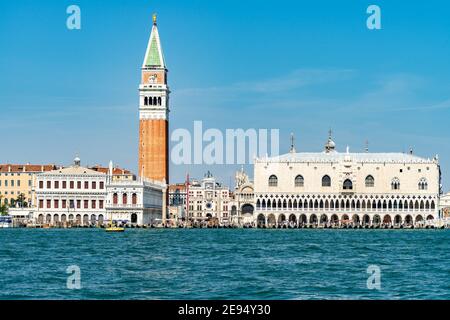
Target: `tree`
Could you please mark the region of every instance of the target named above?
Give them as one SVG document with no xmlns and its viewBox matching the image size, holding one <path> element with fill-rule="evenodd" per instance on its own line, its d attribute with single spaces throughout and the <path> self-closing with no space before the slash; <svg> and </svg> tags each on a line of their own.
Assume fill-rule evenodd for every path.
<svg viewBox="0 0 450 320">
<path fill-rule="evenodd" d="M 14 203 L 18 203 L 21 208 L 25 207 L 27 206 L 27 202 L 25 200 L 25 196 L 22 192 L 21 194 L 19 194 L 17 198 L 14 201 Z"/>
<path fill-rule="evenodd" d="M 0 215 L 7 215 L 8 211 L 8 206 L 5 204 L 4 204 L 2 200 L 3 196 L 0 195 Z"/>
</svg>

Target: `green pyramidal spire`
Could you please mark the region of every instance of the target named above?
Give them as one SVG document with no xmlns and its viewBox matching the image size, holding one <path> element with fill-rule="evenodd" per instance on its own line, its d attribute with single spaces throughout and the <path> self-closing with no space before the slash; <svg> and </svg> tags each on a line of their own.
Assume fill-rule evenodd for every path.
<svg viewBox="0 0 450 320">
<path fill-rule="evenodd" d="M 143 67 L 154 67 L 165 68 L 165 64 L 162 50 L 156 21 L 156 15 L 153 15 L 153 25 L 150 37 L 145 56 L 144 61 Z"/>
</svg>

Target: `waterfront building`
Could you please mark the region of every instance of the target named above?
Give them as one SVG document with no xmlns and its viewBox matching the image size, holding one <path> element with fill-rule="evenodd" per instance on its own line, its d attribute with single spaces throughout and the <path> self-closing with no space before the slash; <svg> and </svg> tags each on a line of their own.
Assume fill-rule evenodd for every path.
<svg viewBox="0 0 450 320">
<path fill-rule="evenodd" d="M 200 182 L 195 180 L 189 184 L 188 199 L 188 206 L 187 215 L 188 219 L 199 222 L 211 219 L 211 218 L 215 219 L 220 223 L 226 224 L 231 222 L 229 216 L 229 205 L 231 200 L 229 188 L 216 181 L 215 177 L 208 171 Z"/>
<path fill-rule="evenodd" d="M 36 196 L 36 204 L 34 214 L 35 222 L 39 224 L 64 225 L 79 225 L 102 224 L 105 219 L 106 179 L 106 174 L 84 167 L 80 165 L 80 159 L 76 157 L 72 166 L 58 169 L 36 175 L 36 184 L 35 188 Z"/>
<path fill-rule="evenodd" d="M 161 45 L 156 19 L 156 15 L 154 15 L 152 29 L 149 40 L 141 71 L 141 82 L 139 86 L 139 117 L 140 121 L 139 130 L 139 162 L 138 166 L 140 176 L 147 179 L 161 181 L 165 183 L 169 182 L 168 134 L 169 120 L 169 96 L 170 92 L 167 83 L 167 70 Z"/>
<path fill-rule="evenodd" d="M 450 224 L 450 192 L 445 194 L 440 197 L 440 201 L 439 205 L 440 211 L 440 217 L 449 224 Z"/>
<path fill-rule="evenodd" d="M 185 207 L 186 205 L 186 194 L 187 196 L 186 189 L 186 183 L 175 183 L 177 184 L 172 184 L 168 186 L 169 194 L 169 205 L 172 206 L 181 206 Z"/>
<path fill-rule="evenodd" d="M 235 177 L 235 187 L 234 191 L 231 196 L 232 199 L 230 203 L 230 214 L 231 222 L 236 225 L 246 225 L 254 223 L 254 188 L 253 182 L 249 178 L 242 166 L 241 170 L 236 172 Z"/>
<path fill-rule="evenodd" d="M 297 153 L 292 142 L 290 152 L 279 156 L 256 158 L 254 166 L 255 196 L 255 212 L 254 217 L 258 225 L 265 225 L 269 226 L 290 224 L 299 225 L 380 225 L 389 226 L 422 225 L 438 218 L 440 187 L 440 169 L 437 155 L 430 159 L 417 156 L 412 153 L 374 153 L 367 152 L 351 153 L 348 147 L 345 153 L 338 152 L 330 134 L 323 152 L 311 153 Z"/>
<path fill-rule="evenodd" d="M 77 156 L 72 166 L 58 169 L 36 175 L 36 184 L 35 188 L 36 198 L 36 204 L 32 211 L 33 219 L 37 224 L 45 224 L 59 226 L 75 226 L 102 225 L 111 219 L 125 223 L 130 223 L 139 225 L 155 223 L 161 219 L 162 207 L 165 185 L 160 182 L 153 182 L 142 179 L 123 179 L 124 172 L 129 172 L 128 176 L 135 177 L 131 172 L 113 167 L 111 163 L 107 173 L 102 170 L 95 170 L 81 166 L 81 161 Z M 114 177 L 117 172 L 119 177 Z"/>
<path fill-rule="evenodd" d="M 56 165 L 50 164 L 43 165 L 37 164 L 0 164 L 0 205 L 4 204 L 13 207 L 17 205 L 25 207 L 31 206 L 34 198 L 33 187 L 36 174 L 56 169 Z M 23 203 L 16 203 L 20 195 L 23 195 Z"/>
<path fill-rule="evenodd" d="M 113 220 L 138 225 L 155 225 L 162 222 L 163 200 L 166 196 L 166 192 L 167 186 L 163 183 L 159 181 L 154 181 L 141 177 L 134 179 L 115 179 L 114 170 L 111 163 L 107 179 L 106 190 L 107 188 L 106 212 L 109 219 L 113 216 Z"/>
<path fill-rule="evenodd" d="M 186 205 L 187 196 L 187 192 L 186 183 L 177 183 L 169 185 L 168 189 L 169 199 L 169 206 L 168 210 L 169 214 L 169 218 L 173 221 L 178 221 L 185 217 L 187 208 Z"/>
</svg>

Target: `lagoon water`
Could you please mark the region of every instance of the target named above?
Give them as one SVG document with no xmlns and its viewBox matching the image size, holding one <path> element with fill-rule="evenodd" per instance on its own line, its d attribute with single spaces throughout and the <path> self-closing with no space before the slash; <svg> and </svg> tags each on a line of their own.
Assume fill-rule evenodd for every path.
<svg viewBox="0 0 450 320">
<path fill-rule="evenodd" d="M 276 230 L 234 229 L 128 229 L 123 233 L 108 233 L 100 229 L 0 229 L 0 299 L 450 299 L 450 230 L 338 230 L 280 229 Z M 78 265 L 81 271 L 81 289 L 67 289 L 67 266 Z M 368 265 L 377 265 L 381 271 L 381 290 L 367 289 Z"/>
</svg>

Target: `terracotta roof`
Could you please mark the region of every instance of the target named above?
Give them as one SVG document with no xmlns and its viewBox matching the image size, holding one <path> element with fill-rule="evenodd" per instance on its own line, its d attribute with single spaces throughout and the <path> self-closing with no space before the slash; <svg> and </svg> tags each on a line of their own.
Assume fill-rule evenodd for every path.
<svg viewBox="0 0 450 320">
<path fill-rule="evenodd" d="M 175 183 L 177 184 L 173 184 L 169 185 L 169 192 L 172 191 L 176 191 L 174 190 L 180 189 L 181 191 L 185 191 L 186 187 L 187 186 L 183 183 Z"/>
<path fill-rule="evenodd" d="M 37 164 L 0 164 L 0 172 L 40 172 L 49 171 L 57 169 L 57 166 L 52 164 L 39 165 Z"/>
<path fill-rule="evenodd" d="M 113 175 L 128 175 L 132 174 L 132 172 L 128 170 L 120 168 L 115 167 L 114 169 L 113 167 Z M 107 167 L 103 167 L 96 165 L 98 166 L 90 167 L 89 168 L 89 169 L 103 173 L 108 173 L 109 168 Z"/>
</svg>

